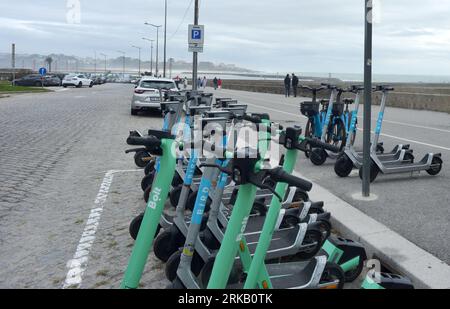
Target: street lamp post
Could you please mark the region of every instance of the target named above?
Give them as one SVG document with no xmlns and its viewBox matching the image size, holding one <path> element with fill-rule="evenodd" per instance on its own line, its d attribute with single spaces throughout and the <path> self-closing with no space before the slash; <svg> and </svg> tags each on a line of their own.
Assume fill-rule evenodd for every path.
<svg viewBox="0 0 450 309">
<path fill-rule="evenodd" d="M 143 48 L 133 45 L 132 46 L 132 47 L 138 49 L 139 51 L 139 77 L 141 74 L 141 49 Z"/>
<path fill-rule="evenodd" d="M 151 75 L 153 75 L 153 44 L 154 40 L 146 38 L 142 38 L 143 40 L 150 41 L 151 43 L 151 55 L 150 66 L 151 70 L 150 71 Z"/>
<path fill-rule="evenodd" d="M 104 65 L 104 69 L 106 75 L 107 69 L 107 55 L 103 53 L 101 53 L 99 54 L 105 58 Z"/>
<path fill-rule="evenodd" d="M 164 34 L 164 62 L 163 77 L 166 78 L 166 64 L 167 44 L 167 13 L 168 9 L 167 4 L 167 0 L 165 0 L 165 17 Z"/>
<path fill-rule="evenodd" d="M 156 43 L 157 41 L 156 48 L 156 77 L 158 77 L 159 73 L 159 28 L 163 26 L 161 25 L 157 25 L 146 22 L 145 25 L 151 26 L 155 28 L 156 28 L 157 32 L 157 38 Z"/>
<path fill-rule="evenodd" d="M 117 52 L 122 54 L 123 56 L 123 65 L 122 78 L 124 81 L 125 77 L 125 57 L 126 53 L 122 51 L 117 51 Z"/>
</svg>

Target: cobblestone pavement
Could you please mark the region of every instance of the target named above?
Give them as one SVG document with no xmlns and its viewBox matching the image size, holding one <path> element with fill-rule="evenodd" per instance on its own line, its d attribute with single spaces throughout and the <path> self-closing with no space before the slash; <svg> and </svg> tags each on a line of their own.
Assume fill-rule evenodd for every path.
<svg viewBox="0 0 450 309">
<path fill-rule="evenodd" d="M 66 263 L 73 257 L 104 175 L 109 170 L 127 170 L 135 168 L 132 157 L 123 153 L 126 148 L 125 139 L 129 130 L 161 126 L 161 118 L 156 115 L 134 117 L 130 116 L 130 100 L 133 89 L 131 85 L 119 85 L 107 84 L 90 89 L 84 88 L 44 94 L 20 95 L 0 99 L 0 288 L 61 288 L 67 273 Z M 105 224 L 106 231 L 99 228 L 99 233 L 125 233 L 134 209 L 122 201 L 113 200 L 118 205 L 116 217 L 111 218 L 113 225 Z M 135 179 L 126 184 L 136 191 L 141 175 L 135 175 Z M 97 237 L 97 243 L 114 248 L 107 238 Z M 101 281 L 90 280 L 85 287 L 102 286 Z M 138 207 L 141 192 L 137 192 L 133 206 Z M 109 261 L 119 256 L 114 250 L 110 250 Z M 123 223 L 118 220 L 123 209 Z M 120 257 L 128 258 L 129 251 Z M 99 280 L 104 272 L 99 269 Z"/>
</svg>

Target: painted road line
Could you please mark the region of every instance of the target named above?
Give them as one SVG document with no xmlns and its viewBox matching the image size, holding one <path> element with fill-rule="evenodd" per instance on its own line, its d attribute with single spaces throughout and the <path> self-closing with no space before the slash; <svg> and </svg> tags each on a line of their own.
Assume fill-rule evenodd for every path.
<svg viewBox="0 0 450 309">
<path fill-rule="evenodd" d="M 436 145 L 422 142 L 405 138 L 395 136 L 382 133 L 379 135 L 386 137 L 401 140 L 411 143 L 419 144 L 422 145 L 426 146 L 443 150 L 450 151 L 450 148 Z M 358 129 L 359 131 L 363 131 L 363 129 L 359 128 Z M 373 130 L 371 133 L 374 134 Z"/>
<path fill-rule="evenodd" d="M 324 201 L 326 210 L 332 213 L 332 223 L 334 228 L 344 236 L 362 243 L 365 247 L 368 253 L 369 258 L 374 257 L 379 259 L 389 267 L 412 280 L 416 288 L 446 289 L 450 288 L 450 266 L 441 260 L 417 246 L 397 233 L 362 212 L 348 203 L 333 194 L 319 185 L 314 183 L 313 190 L 310 192 L 311 196 L 317 196 Z M 381 207 L 376 202 L 371 202 L 370 207 Z M 305 179 L 300 173 L 294 171 L 294 175 Z"/>
<path fill-rule="evenodd" d="M 89 259 L 89 255 L 95 240 L 96 234 L 104 207 L 106 201 L 114 178 L 114 174 L 132 172 L 142 172 L 142 170 L 109 170 L 105 175 L 95 200 L 93 209 L 91 210 L 84 230 L 79 242 L 75 253 L 72 260 L 68 261 L 67 264 L 68 272 L 62 289 L 76 288 L 80 288 L 83 279 L 83 275 L 87 268 Z"/>
<path fill-rule="evenodd" d="M 406 126 L 423 129 L 430 130 L 432 130 L 446 133 L 450 133 L 450 130 L 441 129 L 427 126 L 416 125 L 407 123 L 394 121 L 390 120 L 383 120 L 383 122 L 400 125 Z M 376 118 L 373 118 L 371 119 L 375 121 L 379 119 Z M 363 119 L 363 117 L 362 116 L 358 116 L 359 119 Z"/>
</svg>

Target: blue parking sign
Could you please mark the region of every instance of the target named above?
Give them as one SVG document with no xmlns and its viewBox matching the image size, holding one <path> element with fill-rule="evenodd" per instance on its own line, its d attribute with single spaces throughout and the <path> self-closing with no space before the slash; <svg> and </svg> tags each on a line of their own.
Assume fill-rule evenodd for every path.
<svg viewBox="0 0 450 309">
<path fill-rule="evenodd" d="M 202 34 L 200 29 L 192 29 L 192 39 L 195 40 L 201 40 L 202 38 Z"/>
</svg>

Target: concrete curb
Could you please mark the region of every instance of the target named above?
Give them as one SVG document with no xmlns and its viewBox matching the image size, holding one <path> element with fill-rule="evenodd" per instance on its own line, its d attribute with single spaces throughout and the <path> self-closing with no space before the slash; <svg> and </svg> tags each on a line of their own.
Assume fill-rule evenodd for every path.
<svg viewBox="0 0 450 309">
<path fill-rule="evenodd" d="M 332 221 L 333 227 L 345 237 L 352 239 L 361 243 L 365 246 L 369 257 L 373 257 L 380 260 L 390 268 L 395 269 L 398 273 L 406 276 L 412 280 L 416 288 L 437 289 L 450 289 L 450 266 L 406 239 L 382 224 L 371 218 L 362 212 L 325 189 L 315 183 L 311 195 L 316 200 L 321 200 L 325 202 L 326 210 L 332 213 Z M 304 177 L 300 174 L 294 173 L 298 176 Z"/>
</svg>

